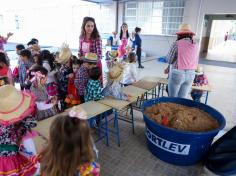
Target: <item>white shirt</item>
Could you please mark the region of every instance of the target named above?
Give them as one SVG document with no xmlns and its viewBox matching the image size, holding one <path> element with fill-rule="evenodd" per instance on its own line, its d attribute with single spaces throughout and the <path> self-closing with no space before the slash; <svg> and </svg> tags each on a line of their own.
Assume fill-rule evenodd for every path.
<svg viewBox="0 0 236 176">
<path fill-rule="evenodd" d="M 138 74 L 137 70 L 136 63 L 127 63 L 124 65 L 124 69 L 123 78 L 121 82 L 123 84 L 131 84 L 138 81 Z"/>
<path fill-rule="evenodd" d="M 57 71 L 55 69 L 51 71 L 51 68 L 48 62 L 49 61 L 43 61 L 43 67 L 47 69 L 48 72 L 47 77 L 48 75 L 46 83 L 47 83 L 47 84 L 52 82 L 56 82 L 55 75 Z"/>
</svg>

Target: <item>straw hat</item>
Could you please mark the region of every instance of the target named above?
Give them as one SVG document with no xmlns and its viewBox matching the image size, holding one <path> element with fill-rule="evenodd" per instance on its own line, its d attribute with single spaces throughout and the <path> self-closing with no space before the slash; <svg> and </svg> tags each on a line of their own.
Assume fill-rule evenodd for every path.
<svg viewBox="0 0 236 176">
<path fill-rule="evenodd" d="M 203 67 L 199 65 L 198 66 L 196 70 L 195 69 L 195 74 L 199 75 L 203 74 Z"/>
<path fill-rule="evenodd" d="M 5 85 L 0 87 L 0 124 L 7 125 L 17 122 L 29 115 L 33 112 L 35 105 L 35 99 L 31 94 L 24 92 L 17 91 L 17 90 L 14 86 L 10 85 Z"/>
<path fill-rule="evenodd" d="M 98 59 L 97 54 L 93 53 L 86 53 L 84 58 L 83 59 L 84 62 L 93 63 L 97 63 L 98 61 Z"/>
<path fill-rule="evenodd" d="M 58 63 L 63 64 L 67 63 L 70 59 L 72 55 L 72 53 L 69 47 L 70 46 L 65 43 L 63 43 L 60 50 L 59 55 L 56 59 L 56 60 Z"/>
<path fill-rule="evenodd" d="M 179 31 L 175 34 L 179 35 L 184 34 L 190 34 L 195 35 L 195 33 L 191 31 L 191 28 L 189 24 L 184 24 L 186 23 L 182 24 L 179 26 Z"/>
<path fill-rule="evenodd" d="M 32 50 L 39 52 L 41 50 L 38 44 L 34 44 L 30 46 L 29 49 Z"/>
<path fill-rule="evenodd" d="M 119 54 L 117 50 L 112 50 L 114 51 L 111 51 L 107 54 L 109 54 L 109 57 L 114 58 L 118 57 L 118 53 Z"/>
<path fill-rule="evenodd" d="M 108 75 L 108 79 L 112 81 L 117 81 L 115 80 L 119 81 L 121 80 L 123 76 L 123 72 L 124 68 L 121 64 L 117 64 L 115 65 L 109 69 Z"/>
</svg>

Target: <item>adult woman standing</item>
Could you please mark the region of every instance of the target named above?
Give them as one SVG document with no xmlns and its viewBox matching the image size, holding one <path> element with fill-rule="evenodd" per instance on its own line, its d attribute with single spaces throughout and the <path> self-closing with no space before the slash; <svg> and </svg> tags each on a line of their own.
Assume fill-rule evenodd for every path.
<svg viewBox="0 0 236 176">
<path fill-rule="evenodd" d="M 187 24 L 184 24 L 180 25 L 180 30 L 176 33 L 177 35 L 177 39 L 172 45 L 167 56 L 167 59 L 169 64 L 168 68 L 165 70 L 165 74 L 169 72 L 168 87 L 169 96 L 172 97 L 177 97 L 186 98 L 191 88 L 195 75 L 195 69 L 197 68 L 198 62 L 198 48 L 197 44 L 193 41 L 193 37 L 195 34 L 190 30 L 190 26 Z"/>
<path fill-rule="evenodd" d="M 127 23 L 123 23 L 120 30 L 120 34 L 119 38 L 120 40 L 118 50 L 119 54 L 118 56 L 119 58 L 123 58 L 126 53 L 126 46 L 130 44 L 131 40 L 130 42 L 130 35 L 128 31 L 128 27 Z"/>
<path fill-rule="evenodd" d="M 95 19 L 91 17 L 84 17 L 81 29 L 80 41 L 79 50 L 79 55 L 80 57 L 84 57 L 86 53 L 96 53 L 98 58 L 97 66 L 98 66 L 102 74 L 102 61 L 101 63 L 102 57 L 102 41 L 96 26 Z M 102 79 L 103 78 L 101 74 L 101 79 L 100 77 L 101 83 L 103 82 Z"/>
</svg>

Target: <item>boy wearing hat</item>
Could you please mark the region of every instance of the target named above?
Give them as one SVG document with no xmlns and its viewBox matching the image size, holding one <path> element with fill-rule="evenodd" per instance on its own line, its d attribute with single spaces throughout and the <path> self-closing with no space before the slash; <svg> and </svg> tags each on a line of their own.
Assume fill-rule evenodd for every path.
<svg viewBox="0 0 236 176">
<path fill-rule="evenodd" d="M 127 95 L 123 93 L 122 88 L 120 82 L 123 77 L 123 71 L 124 69 L 122 65 L 121 64 L 117 64 L 115 65 L 109 69 L 108 76 L 108 82 L 105 88 L 103 89 L 102 94 L 105 96 L 114 98 L 120 100 L 130 101 L 131 97 L 130 95 Z"/>
<path fill-rule="evenodd" d="M 81 101 L 81 103 L 83 103 L 85 102 L 84 97 L 88 82 L 89 78 L 88 70 L 96 66 L 97 62 L 98 62 L 98 58 L 96 54 L 94 53 L 86 53 L 85 57 L 83 59 L 83 63 L 82 65 L 79 69 L 75 77 L 74 83 L 77 90 L 77 93 Z"/>
</svg>

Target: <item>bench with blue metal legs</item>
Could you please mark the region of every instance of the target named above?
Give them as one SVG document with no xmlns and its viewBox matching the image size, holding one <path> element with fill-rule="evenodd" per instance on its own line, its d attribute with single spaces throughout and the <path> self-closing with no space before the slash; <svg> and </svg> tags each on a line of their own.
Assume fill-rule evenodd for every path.
<svg viewBox="0 0 236 176">
<path fill-rule="evenodd" d="M 136 98 L 132 99 L 132 101 L 117 100 L 112 98 L 106 98 L 102 100 L 97 101 L 100 103 L 111 107 L 112 109 L 113 107 L 114 117 L 110 118 L 109 121 L 110 122 L 114 122 L 114 130 L 110 128 L 108 128 L 108 132 L 116 135 L 116 138 L 118 146 L 120 146 L 120 133 L 119 124 L 118 120 L 121 120 L 132 124 L 132 131 L 134 134 L 134 120 L 133 113 L 132 102 L 136 101 Z M 130 120 L 123 118 L 119 114 L 119 112 L 129 106 L 130 108 L 130 112 L 131 118 Z"/>
</svg>

